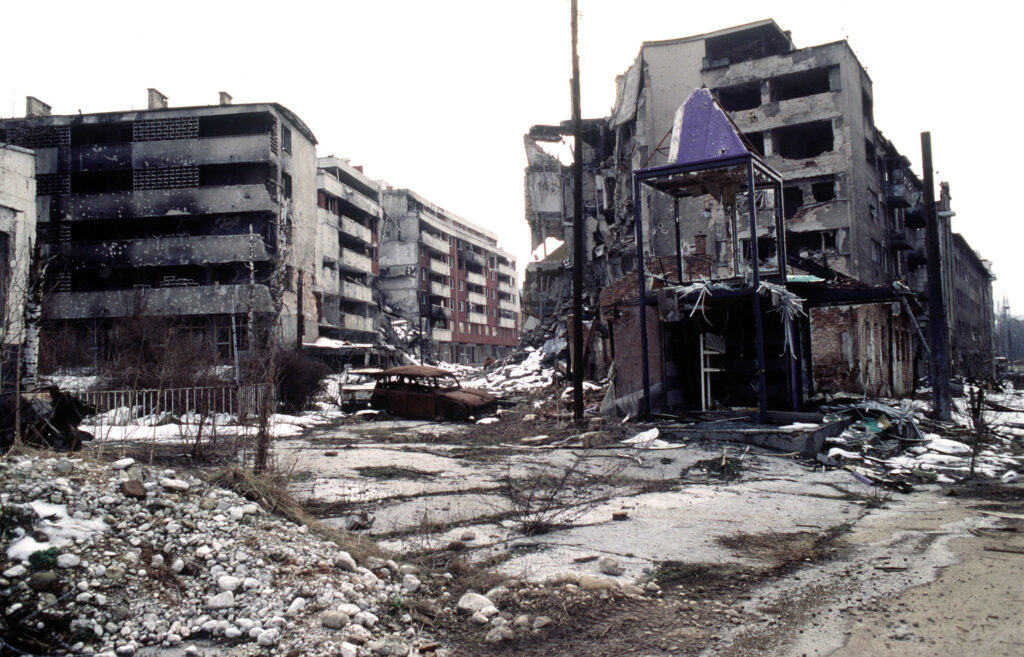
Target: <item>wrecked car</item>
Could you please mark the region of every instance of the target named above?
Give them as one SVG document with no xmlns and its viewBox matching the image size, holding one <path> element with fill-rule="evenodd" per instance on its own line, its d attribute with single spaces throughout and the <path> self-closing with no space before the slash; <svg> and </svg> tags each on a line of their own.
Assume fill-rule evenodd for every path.
<svg viewBox="0 0 1024 657">
<path fill-rule="evenodd" d="M 436 419 L 463 420 L 493 412 L 497 406 L 497 398 L 484 391 L 462 388 L 454 375 L 447 370 L 425 366 L 401 366 L 377 373 L 377 382 L 370 400 L 371 409 L 386 410 L 396 415 L 414 419 Z"/>
<path fill-rule="evenodd" d="M 81 449 L 83 441 L 92 441 L 93 435 L 77 428 L 84 418 L 95 413 L 96 409 L 70 394 L 60 391 L 56 385 L 51 387 L 18 395 L 7 393 L 0 395 L 0 452 L 4 452 L 11 447 L 19 433 L 24 443 L 31 446 L 71 452 Z"/>
</svg>

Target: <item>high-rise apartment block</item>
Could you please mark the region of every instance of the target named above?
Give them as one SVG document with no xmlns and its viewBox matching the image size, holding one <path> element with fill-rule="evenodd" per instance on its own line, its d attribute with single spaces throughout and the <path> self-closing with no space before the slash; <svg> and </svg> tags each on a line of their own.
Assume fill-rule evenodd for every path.
<svg viewBox="0 0 1024 657">
<path fill-rule="evenodd" d="M 437 359 L 450 362 L 477 363 L 504 355 L 518 344 L 519 318 L 519 301 L 514 257 L 497 246 L 497 236 L 431 203 L 414 192 L 404 189 L 383 189 L 382 198 L 386 218 L 382 233 L 381 272 L 378 283 L 385 302 L 393 311 L 408 319 L 426 335 Z"/>
</svg>

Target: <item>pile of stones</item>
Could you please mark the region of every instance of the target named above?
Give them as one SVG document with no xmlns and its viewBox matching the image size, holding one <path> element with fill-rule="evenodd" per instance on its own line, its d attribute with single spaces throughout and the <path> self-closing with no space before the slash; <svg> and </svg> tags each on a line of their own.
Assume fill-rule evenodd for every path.
<svg viewBox="0 0 1024 657">
<path fill-rule="evenodd" d="M 0 610 L 0 654 L 9 647 L 29 653 L 103 655 L 164 654 L 211 655 L 285 654 L 362 656 L 369 655 L 432 655 L 434 644 L 428 650 L 400 601 L 427 588 L 412 567 L 372 558 L 361 564 L 338 546 L 230 491 L 212 486 L 191 475 L 146 467 L 127 458 L 108 465 L 80 459 L 11 456 L 0 461 Z"/>
</svg>

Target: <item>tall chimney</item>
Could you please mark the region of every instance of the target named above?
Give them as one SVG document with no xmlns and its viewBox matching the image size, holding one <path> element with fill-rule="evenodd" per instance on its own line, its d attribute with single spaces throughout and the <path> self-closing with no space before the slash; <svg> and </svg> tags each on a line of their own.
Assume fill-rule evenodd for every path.
<svg viewBox="0 0 1024 657">
<path fill-rule="evenodd" d="M 168 98 L 156 89 L 152 88 L 148 88 L 148 109 L 152 110 L 157 109 L 163 109 L 168 107 Z"/>
<path fill-rule="evenodd" d="M 26 96 L 26 112 L 25 114 L 27 118 L 36 117 L 51 116 L 51 106 L 32 96 Z"/>
<path fill-rule="evenodd" d="M 228 105 L 232 105 L 232 97 L 229 93 L 224 91 L 219 91 L 219 103 L 221 106 Z"/>
</svg>

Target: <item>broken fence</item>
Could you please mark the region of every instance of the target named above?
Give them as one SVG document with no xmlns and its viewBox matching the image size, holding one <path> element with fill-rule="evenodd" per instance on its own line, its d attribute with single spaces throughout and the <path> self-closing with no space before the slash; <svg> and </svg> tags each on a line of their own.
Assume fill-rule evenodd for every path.
<svg viewBox="0 0 1024 657">
<path fill-rule="evenodd" d="M 274 386 L 270 384 L 237 385 L 179 388 L 94 391 L 76 391 L 71 394 L 96 409 L 96 414 L 86 419 L 86 423 L 102 425 L 129 424 L 140 418 L 168 414 L 177 417 L 193 414 L 201 416 L 230 415 L 241 421 L 257 415 L 263 403 L 270 402 L 273 409 Z"/>
</svg>

